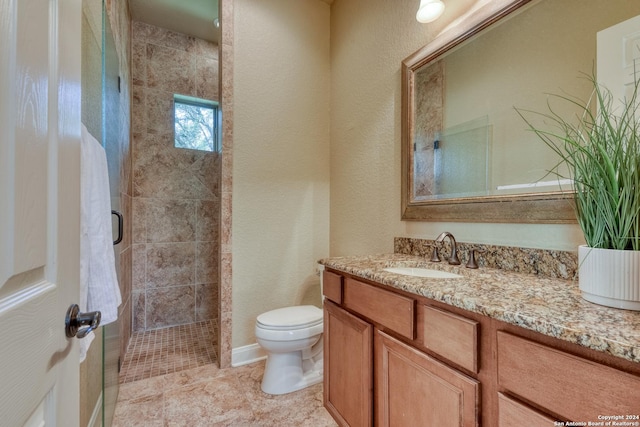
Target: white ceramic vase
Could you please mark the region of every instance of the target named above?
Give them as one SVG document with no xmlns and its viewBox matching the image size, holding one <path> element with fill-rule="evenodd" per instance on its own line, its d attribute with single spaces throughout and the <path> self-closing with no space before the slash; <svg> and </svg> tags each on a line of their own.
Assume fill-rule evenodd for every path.
<svg viewBox="0 0 640 427">
<path fill-rule="evenodd" d="M 583 298 L 588 301 L 605 306 L 624 309 L 640 311 L 640 251 L 605 249 L 592 248 L 582 244 L 578 249 L 579 273 L 579 286 Z"/>
</svg>

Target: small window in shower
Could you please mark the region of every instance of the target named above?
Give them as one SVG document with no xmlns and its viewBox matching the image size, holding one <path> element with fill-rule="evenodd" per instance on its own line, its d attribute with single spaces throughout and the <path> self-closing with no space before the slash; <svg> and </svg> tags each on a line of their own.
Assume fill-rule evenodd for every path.
<svg viewBox="0 0 640 427">
<path fill-rule="evenodd" d="M 179 95 L 174 95 L 174 125 L 175 147 L 213 152 L 214 151 L 219 151 L 218 132 L 218 103 L 198 98 Z"/>
</svg>

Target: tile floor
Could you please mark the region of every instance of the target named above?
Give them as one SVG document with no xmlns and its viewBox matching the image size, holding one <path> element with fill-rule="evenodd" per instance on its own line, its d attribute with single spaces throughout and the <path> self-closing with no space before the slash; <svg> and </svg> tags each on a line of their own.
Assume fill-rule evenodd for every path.
<svg viewBox="0 0 640 427">
<path fill-rule="evenodd" d="M 264 365 L 264 361 L 237 368 L 219 369 L 216 364 L 215 343 L 215 321 L 211 321 L 133 334 L 120 374 L 120 387 L 113 420 L 112 427 L 171 427 L 184 426 L 281 427 L 314 427 L 337 426 L 322 405 L 322 383 L 290 394 L 276 396 L 263 393 L 260 388 Z"/>
<path fill-rule="evenodd" d="M 137 381 L 121 384 L 112 427 L 133 427 L 137 426 L 154 427 L 175 427 L 179 426 L 198 427 L 228 426 L 235 427 L 328 427 L 337 425 L 322 405 L 322 383 L 290 394 L 276 396 L 263 393 L 260 387 L 265 362 L 258 362 L 253 364 L 236 368 L 220 369 L 214 364 L 208 365 L 179 372 Z"/>
<path fill-rule="evenodd" d="M 216 346 L 217 332 L 217 323 L 214 319 L 196 323 L 143 332 L 133 333 L 123 362 L 118 380 L 121 384 L 203 366 L 217 362 Z"/>
</svg>

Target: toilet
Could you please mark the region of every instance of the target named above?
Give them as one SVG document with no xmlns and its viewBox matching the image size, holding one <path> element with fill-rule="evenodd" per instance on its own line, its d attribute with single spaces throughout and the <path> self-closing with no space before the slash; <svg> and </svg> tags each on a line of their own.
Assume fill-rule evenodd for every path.
<svg viewBox="0 0 640 427">
<path fill-rule="evenodd" d="M 258 344 L 267 352 L 267 360 L 261 387 L 265 393 L 277 395 L 293 392 L 318 383 L 322 381 L 323 373 L 323 344 L 322 340 L 323 324 L 323 311 L 318 307 L 311 305 L 301 305 L 281 308 L 269 311 L 258 316 L 255 327 L 255 333 Z"/>
</svg>

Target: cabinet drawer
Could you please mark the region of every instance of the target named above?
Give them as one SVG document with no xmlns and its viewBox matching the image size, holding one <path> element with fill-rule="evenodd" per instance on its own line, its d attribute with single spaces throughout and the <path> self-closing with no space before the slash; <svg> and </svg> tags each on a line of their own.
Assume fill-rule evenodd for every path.
<svg viewBox="0 0 640 427">
<path fill-rule="evenodd" d="M 553 426 L 556 420 L 538 412 L 508 397 L 501 393 L 498 393 L 498 427 L 526 426 L 529 427 L 546 427 Z"/>
<path fill-rule="evenodd" d="M 478 322 L 429 306 L 423 306 L 423 342 L 425 347 L 466 369 L 478 373 Z"/>
<path fill-rule="evenodd" d="M 325 270 L 322 274 L 323 274 L 323 295 L 332 301 L 338 304 L 342 304 L 342 298 L 343 278 L 342 276 Z"/>
<path fill-rule="evenodd" d="M 343 297 L 345 306 L 374 321 L 410 339 L 415 339 L 415 301 L 411 298 L 405 297 L 350 278 L 346 278 Z"/>
<path fill-rule="evenodd" d="M 598 421 L 598 416 L 605 414 L 637 414 L 639 409 L 637 390 L 640 390 L 640 377 L 566 353 L 562 351 L 518 337 L 498 330 L 497 337 L 498 369 L 498 380 L 501 387 L 548 410 L 549 412 L 574 421 Z"/>
</svg>

